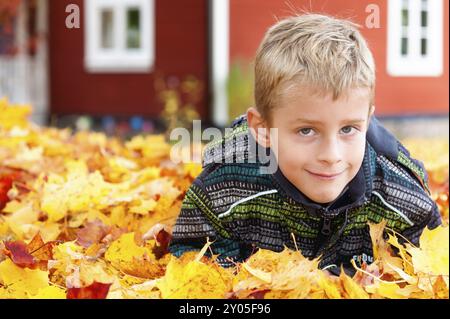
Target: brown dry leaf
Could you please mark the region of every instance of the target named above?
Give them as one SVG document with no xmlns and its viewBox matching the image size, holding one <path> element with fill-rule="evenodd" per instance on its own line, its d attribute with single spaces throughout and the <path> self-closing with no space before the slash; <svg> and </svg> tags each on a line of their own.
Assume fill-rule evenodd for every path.
<svg viewBox="0 0 450 319">
<path fill-rule="evenodd" d="M 76 232 L 77 234 L 77 243 L 82 246 L 86 248 L 92 245 L 100 242 L 110 231 L 110 226 L 105 225 L 100 219 L 96 219 L 92 222 L 87 222 L 84 227 L 80 229 Z"/>
<path fill-rule="evenodd" d="M 384 241 L 383 236 L 386 225 L 386 221 L 382 220 L 381 222 L 377 224 L 369 223 L 371 239 L 372 241 L 374 259 L 379 259 L 380 257 L 380 249 L 383 249 L 384 243 Z"/>
</svg>

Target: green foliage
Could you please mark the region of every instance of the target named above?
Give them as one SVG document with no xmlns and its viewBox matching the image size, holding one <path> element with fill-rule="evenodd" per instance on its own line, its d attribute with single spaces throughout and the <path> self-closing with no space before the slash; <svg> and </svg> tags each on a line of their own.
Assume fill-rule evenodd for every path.
<svg viewBox="0 0 450 319">
<path fill-rule="evenodd" d="M 229 108 L 229 115 L 230 119 L 233 119 L 245 112 L 250 106 L 254 105 L 253 88 L 254 80 L 253 65 L 247 61 L 241 60 L 236 60 L 231 64 L 227 83 L 227 87 Z"/>
</svg>

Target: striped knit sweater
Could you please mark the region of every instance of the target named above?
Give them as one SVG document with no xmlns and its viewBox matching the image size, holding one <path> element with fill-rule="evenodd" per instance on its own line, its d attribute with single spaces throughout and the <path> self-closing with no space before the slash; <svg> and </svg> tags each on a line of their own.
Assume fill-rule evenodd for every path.
<svg viewBox="0 0 450 319">
<path fill-rule="evenodd" d="M 213 242 L 211 248 L 213 255 L 219 255 L 217 261 L 226 268 L 246 259 L 259 248 L 280 251 L 286 247 L 299 250 L 307 258 L 320 257 L 319 267 L 338 275 L 342 264 L 347 273 L 354 274 L 351 258 L 359 265 L 373 262 L 373 252 L 368 223 L 386 220 L 387 226 L 417 245 L 424 227 L 435 228 L 442 222 L 437 206 L 429 196 L 426 173 L 421 162 L 411 158 L 406 148 L 373 117 L 367 133 L 365 154 L 362 166 L 355 177 L 337 199 L 326 207 L 311 201 L 286 179 L 279 170 L 273 174 L 262 174 L 260 169 L 263 164 L 259 161 L 250 161 L 249 140 L 253 138 L 249 132 L 246 118 L 242 116 L 233 123 L 233 130 L 220 141 L 207 146 L 204 154 L 203 170 L 187 192 L 179 215 L 173 230 L 173 237 L 169 247 L 171 253 L 178 256 L 187 251 L 201 249 L 208 239 Z"/>
</svg>

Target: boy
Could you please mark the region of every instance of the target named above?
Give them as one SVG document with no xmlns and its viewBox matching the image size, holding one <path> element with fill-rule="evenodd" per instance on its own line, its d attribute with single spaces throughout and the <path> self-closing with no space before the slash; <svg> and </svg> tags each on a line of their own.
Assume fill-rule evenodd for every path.
<svg viewBox="0 0 450 319">
<path fill-rule="evenodd" d="M 426 173 L 421 163 L 410 157 L 409 153 L 399 141 L 379 124 L 374 115 L 375 66 L 372 55 L 365 41 L 353 23 L 322 15 L 308 14 L 279 21 L 268 30 L 258 50 L 255 63 L 255 106 L 233 123 L 233 131 L 219 143 L 213 143 L 205 149 L 203 171 L 188 191 L 174 229 L 169 250 L 178 257 L 186 251 L 201 249 L 208 237 L 212 242 L 212 253 L 219 256 L 217 260 L 224 268 L 243 261 L 259 248 L 281 251 L 286 246 L 292 249 L 298 248 L 306 258 L 320 257 L 319 267 L 338 275 L 342 264 L 349 274 L 355 273 L 351 261 L 371 263 L 374 259 L 368 223 L 386 220 L 387 226 L 417 245 L 424 227 L 436 228 L 441 222 L 437 206 L 429 196 Z M 260 168 L 266 166 L 249 146 L 256 140 L 260 149 L 272 151 L 277 162 L 277 169 L 269 174 Z M 270 134 L 275 127 L 278 137 Z"/>
</svg>

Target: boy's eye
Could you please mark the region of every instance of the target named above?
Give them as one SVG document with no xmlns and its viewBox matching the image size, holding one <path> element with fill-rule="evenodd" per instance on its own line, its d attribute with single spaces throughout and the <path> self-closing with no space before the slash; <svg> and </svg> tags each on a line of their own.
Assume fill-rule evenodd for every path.
<svg viewBox="0 0 450 319">
<path fill-rule="evenodd" d="M 352 133 L 352 132 L 354 128 L 355 127 L 349 126 L 345 126 L 347 127 L 343 127 L 341 130 L 341 132 L 347 135 L 351 133 Z"/>
<path fill-rule="evenodd" d="M 302 128 L 301 130 L 300 128 L 298 132 L 302 135 L 305 136 L 311 136 L 313 132 L 314 131 L 310 128 Z"/>
</svg>

